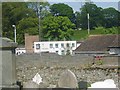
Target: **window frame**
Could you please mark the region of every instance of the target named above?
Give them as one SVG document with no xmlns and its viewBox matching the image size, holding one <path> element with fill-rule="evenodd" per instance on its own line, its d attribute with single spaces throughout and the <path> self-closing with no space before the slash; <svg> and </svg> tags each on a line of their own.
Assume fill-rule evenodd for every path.
<svg viewBox="0 0 120 90">
<path fill-rule="evenodd" d="M 40 44 L 36 44 L 36 49 L 40 49 Z"/>
<path fill-rule="evenodd" d="M 55 46 L 55 48 L 58 48 L 58 43 L 56 43 Z"/>
</svg>

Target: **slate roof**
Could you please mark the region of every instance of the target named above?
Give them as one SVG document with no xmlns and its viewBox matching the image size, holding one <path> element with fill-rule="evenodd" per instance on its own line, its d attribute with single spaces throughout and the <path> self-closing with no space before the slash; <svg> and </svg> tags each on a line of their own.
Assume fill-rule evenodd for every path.
<svg viewBox="0 0 120 90">
<path fill-rule="evenodd" d="M 120 40 L 120 35 L 115 35 L 117 34 L 113 35 L 90 35 L 88 39 L 83 42 L 75 51 L 107 51 L 108 49 L 108 47 L 120 47 L 120 42 L 119 38 Z"/>
<path fill-rule="evenodd" d="M 120 35 L 117 35 L 115 38 L 115 39 L 109 47 L 120 47 Z"/>
</svg>

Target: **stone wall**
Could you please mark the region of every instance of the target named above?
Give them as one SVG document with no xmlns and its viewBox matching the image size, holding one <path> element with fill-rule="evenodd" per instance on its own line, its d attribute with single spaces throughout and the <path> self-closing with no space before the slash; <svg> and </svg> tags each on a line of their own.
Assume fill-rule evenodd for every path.
<svg viewBox="0 0 120 90">
<path fill-rule="evenodd" d="M 57 87 L 58 80 L 60 77 L 61 73 L 68 69 L 69 69 L 73 72 L 74 72 L 77 77 L 78 82 L 82 81 L 87 82 L 90 84 L 95 82 L 98 81 L 102 81 L 106 79 L 113 79 L 118 87 L 118 68 L 116 68 L 116 66 L 118 63 L 118 57 L 105 57 L 101 60 L 105 61 L 100 66 L 98 63 L 92 64 L 94 59 L 92 56 L 78 56 L 80 55 L 72 56 L 60 56 L 53 54 L 42 54 L 42 56 L 41 56 L 38 54 L 33 54 L 29 55 L 27 54 L 25 55 L 21 55 L 16 57 L 17 61 L 17 66 L 16 71 L 17 69 L 17 74 L 18 80 L 22 82 L 23 83 L 28 81 L 32 79 L 36 73 L 39 73 L 43 79 L 43 84 L 42 82 L 40 88 L 47 87 Z"/>
</svg>

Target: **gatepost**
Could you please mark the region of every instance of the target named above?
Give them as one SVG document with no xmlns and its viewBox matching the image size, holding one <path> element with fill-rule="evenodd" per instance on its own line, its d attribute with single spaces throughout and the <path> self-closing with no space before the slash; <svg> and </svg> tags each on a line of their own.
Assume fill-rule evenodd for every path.
<svg viewBox="0 0 120 90">
<path fill-rule="evenodd" d="M 19 88 L 16 84 L 17 79 L 16 78 L 16 67 L 15 52 L 15 48 L 17 47 L 17 43 L 15 43 L 11 40 L 7 38 L 4 38 L 0 37 L 0 53 L 2 57 L 0 59 L 0 88 Z"/>
</svg>

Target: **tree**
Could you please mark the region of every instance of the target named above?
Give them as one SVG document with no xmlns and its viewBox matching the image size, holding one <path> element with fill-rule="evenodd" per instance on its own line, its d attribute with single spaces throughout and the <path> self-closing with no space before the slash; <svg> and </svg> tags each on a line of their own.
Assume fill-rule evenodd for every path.
<svg viewBox="0 0 120 90">
<path fill-rule="evenodd" d="M 31 17 L 35 18 L 36 16 L 32 9 L 28 8 L 27 4 L 22 2 L 11 2 L 7 3 L 9 2 L 4 2 L 2 5 L 3 8 L 2 9 L 3 13 L 2 11 L 2 30 L 3 30 L 2 34 L 5 38 L 6 37 L 13 39 L 14 37 L 14 31 L 12 26 L 13 24 L 17 26 L 16 27 L 18 26 L 20 20 Z M 20 34 L 19 33 L 18 29 L 19 31 L 18 27 L 17 30 L 18 34 Z M 21 36 L 19 37 L 23 37 L 22 36 L 20 33 Z M 20 36 L 16 36 L 18 37 Z M 20 41 L 19 39 L 18 41 Z"/>
<path fill-rule="evenodd" d="M 80 14 L 81 14 L 80 18 L 81 28 L 86 29 L 87 29 L 87 13 L 89 13 L 90 17 L 90 28 L 92 29 L 99 26 L 102 26 L 103 22 L 103 18 L 102 11 L 101 13 L 102 8 L 98 7 L 94 4 L 92 3 L 88 3 L 86 2 L 84 6 L 79 10 L 81 11 Z"/>
<path fill-rule="evenodd" d="M 75 15 L 76 19 L 75 17 L 76 21 L 75 20 L 76 27 L 77 29 L 81 28 L 81 25 L 80 18 L 81 20 L 80 16 L 81 16 L 80 12 L 75 12 Z"/>
<path fill-rule="evenodd" d="M 54 4 L 50 6 L 50 12 L 51 12 L 53 16 L 66 16 L 73 22 L 74 22 L 75 14 L 74 16 L 73 9 L 71 7 L 66 4 L 62 3 L 58 3 L 60 4 Z"/>
<path fill-rule="evenodd" d="M 109 8 L 107 8 L 102 10 L 104 17 L 104 27 L 109 28 L 115 26 L 120 26 L 119 18 L 120 16 L 120 12 L 115 9 L 111 7 Z"/>
<path fill-rule="evenodd" d="M 21 20 L 19 22 L 17 26 L 17 42 L 18 42 L 23 44 L 24 42 L 24 35 L 25 33 L 29 33 L 31 35 L 38 35 L 38 18 L 34 18 L 30 17 L 28 18 L 24 18 Z"/>
<path fill-rule="evenodd" d="M 45 17 L 42 22 L 42 29 L 43 37 L 48 39 L 49 38 L 51 40 L 62 40 L 67 39 L 65 40 L 70 40 L 72 35 L 73 35 L 73 29 L 75 26 L 69 19 L 68 17 L 56 16 L 58 17 L 50 16 L 49 17 Z"/>
<path fill-rule="evenodd" d="M 29 4 L 28 2 L 28 7 L 32 9 L 33 9 L 33 11 L 37 14 L 35 15 L 39 16 L 39 14 L 41 19 L 45 17 L 50 15 L 50 9 L 49 11 L 50 4 L 47 2 L 30 2 Z"/>
</svg>

